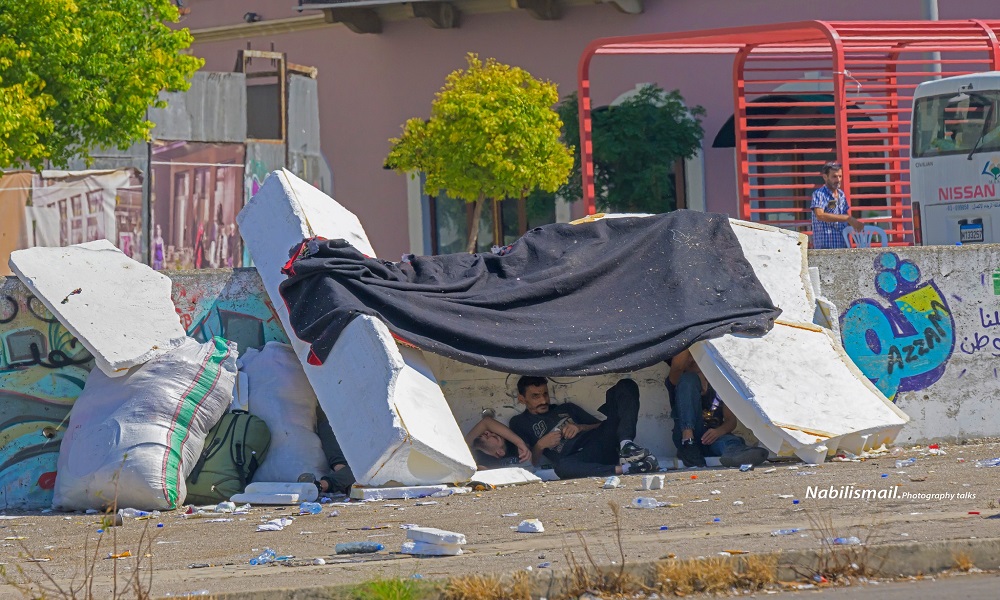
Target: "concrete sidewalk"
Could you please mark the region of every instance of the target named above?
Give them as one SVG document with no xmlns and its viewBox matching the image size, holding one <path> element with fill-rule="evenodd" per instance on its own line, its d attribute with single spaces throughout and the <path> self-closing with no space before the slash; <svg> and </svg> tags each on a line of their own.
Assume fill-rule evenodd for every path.
<svg viewBox="0 0 1000 600">
<path fill-rule="evenodd" d="M 359 503 L 325 508 L 320 515 L 298 516 L 283 532 L 256 532 L 257 523 L 298 512 L 289 508 L 254 507 L 250 514 L 225 517 L 233 520 L 185 519 L 175 512 L 147 521 L 130 520 L 117 529 L 117 552 L 152 553 L 154 595 L 181 594 L 202 590 L 229 597 L 283 597 L 320 597 L 320 589 L 375 579 L 418 576 L 429 580 L 465 574 L 506 573 L 531 567 L 535 573 L 567 568 L 567 553 L 583 550 L 582 538 L 599 565 L 619 560 L 611 504 L 620 508 L 626 564 L 639 566 L 672 554 L 679 557 L 712 556 L 729 549 L 754 553 L 806 551 L 818 548 L 823 536 L 856 536 L 872 545 L 897 545 L 885 567 L 895 574 L 953 567 L 956 548 L 969 553 L 980 568 L 995 568 L 1000 549 L 999 468 L 976 468 L 975 461 L 1000 457 L 1000 443 L 992 440 L 978 444 L 941 446 L 946 455 L 929 455 L 925 447 L 907 450 L 902 457 L 885 456 L 855 463 L 830 462 L 814 466 L 797 463 L 766 464 L 754 471 L 700 469 L 667 472 L 664 490 L 640 491 L 641 476 L 622 477 L 623 487 L 606 491 L 597 479 L 552 482 L 451 497 Z M 98 515 L 8 512 L 0 526 L 4 540 L 0 560 L 11 574 L 18 565 L 35 579 L 42 579 L 41 567 L 60 582 L 82 577 L 85 540 L 92 555 L 98 538 Z M 400 525 L 410 523 L 462 532 L 470 539 L 464 556 L 420 559 L 396 553 L 406 535 Z M 104 534 L 97 556 L 94 591 L 111 591 L 111 535 Z M 387 546 L 380 554 L 332 557 L 335 543 L 371 539 Z M 883 499 L 824 499 L 811 497 L 810 489 L 883 493 Z M 247 562 L 265 547 L 296 558 L 287 565 L 251 566 Z M 511 528 L 525 518 L 540 518 L 547 531 L 539 534 L 519 534 Z M 637 496 L 653 497 L 668 505 L 653 509 L 627 508 Z M 118 559 L 119 584 L 135 570 L 135 558 Z M 0 599 L 21 597 L 11 586 L 0 586 Z M 917 458 L 913 466 L 896 469 L 896 459 Z M 144 533 L 153 540 L 140 551 L 139 540 Z M 771 535 L 779 529 L 801 529 L 788 535 Z M 312 565 L 313 558 L 325 558 L 327 565 Z M 32 564 L 30 558 L 51 560 Z"/>
</svg>

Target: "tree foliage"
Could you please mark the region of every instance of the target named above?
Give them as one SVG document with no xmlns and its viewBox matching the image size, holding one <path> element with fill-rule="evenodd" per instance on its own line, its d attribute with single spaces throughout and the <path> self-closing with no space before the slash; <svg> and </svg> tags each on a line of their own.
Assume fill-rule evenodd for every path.
<svg viewBox="0 0 1000 600">
<path fill-rule="evenodd" d="M 674 208 L 675 191 L 671 179 L 676 161 L 696 155 L 704 133 L 701 124 L 701 117 L 706 113 L 701 106 L 688 107 L 677 90 L 666 92 L 658 86 L 650 84 L 642 87 L 634 95 L 617 105 L 592 111 L 596 206 L 601 211 L 659 213 Z M 565 123 L 564 141 L 579 148 L 578 99 L 575 93 L 558 105 L 557 110 Z M 558 193 L 568 199 L 577 199 L 583 196 L 578 153 L 575 157 L 573 175 Z"/>
<path fill-rule="evenodd" d="M 430 119 L 413 118 L 404 123 L 402 137 L 389 140 L 392 146 L 386 162 L 393 169 L 404 172 L 417 170 L 426 173 L 426 190 L 438 194 L 442 189 L 449 197 L 477 203 L 473 223 L 477 223 L 485 199 L 518 198 L 536 189 L 554 192 L 567 180 L 573 161 L 572 150 L 560 142 L 561 120 L 552 107 L 558 100 L 556 85 L 536 79 L 524 70 L 489 59 L 484 63 L 474 54 L 469 53 L 467 69 L 451 72 L 432 103 Z M 471 227 L 469 251 L 475 248 L 477 227 Z"/>
<path fill-rule="evenodd" d="M 183 91 L 189 88 L 189 77 L 204 63 L 201 59 L 180 53 L 193 42 L 188 29 L 172 30 L 163 22 L 178 20 L 177 7 L 169 0 L 0 0 L 0 167 L 27 164 L 37 169 L 47 162 L 63 167 L 72 157 L 88 158 L 91 149 L 98 146 L 124 149 L 139 139 L 147 139 L 152 125 L 146 118 L 147 107 L 163 105 L 157 98 L 160 91 Z"/>
</svg>

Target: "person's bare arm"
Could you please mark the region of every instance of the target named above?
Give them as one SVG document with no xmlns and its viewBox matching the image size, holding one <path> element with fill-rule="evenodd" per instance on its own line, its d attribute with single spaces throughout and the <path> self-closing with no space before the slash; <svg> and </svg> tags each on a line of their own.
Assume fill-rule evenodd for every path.
<svg viewBox="0 0 1000 600">
<path fill-rule="evenodd" d="M 523 439 L 507 426 L 500 422 L 490 417 L 484 417 L 483 421 L 487 421 L 487 429 L 515 445 L 518 449 L 518 457 L 521 462 L 527 461 L 532 458 L 532 453 Z"/>
<path fill-rule="evenodd" d="M 496 421 L 490 417 L 483 417 L 465 436 L 465 442 L 471 449 L 475 440 L 483 433 L 488 430 L 487 421 Z"/>
<path fill-rule="evenodd" d="M 848 223 L 857 231 L 861 231 L 865 225 L 849 214 L 843 214 L 845 215 L 827 213 L 823 208 L 819 207 L 813 208 L 813 212 L 818 220 L 826 222 L 844 223 Z"/>
<path fill-rule="evenodd" d="M 709 445 L 713 443 L 721 437 L 733 431 L 736 427 L 738 422 L 735 416 L 727 406 L 723 405 L 723 420 L 720 426 L 706 430 L 703 435 L 702 440 L 702 444 Z"/>
</svg>

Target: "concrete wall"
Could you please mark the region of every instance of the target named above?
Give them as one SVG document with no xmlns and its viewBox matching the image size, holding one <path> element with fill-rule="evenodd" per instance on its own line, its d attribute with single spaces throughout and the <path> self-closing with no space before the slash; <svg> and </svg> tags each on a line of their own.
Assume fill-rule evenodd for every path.
<svg viewBox="0 0 1000 600">
<path fill-rule="evenodd" d="M 838 305 L 845 347 L 863 372 L 912 419 L 898 440 L 906 442 L 1000 436 L 1000 419 L 992 407 L 1000 389 L 1000 245 L 810 252 L 810 265 L 819 267 L 824 294 Z M 15 278 L 0 279 L 0 509 L 16 507 L 49 506 L 62 425 L 92 366 L 86 352 Z M 187 334 L 202 341 L 218 334 L 237 341 L 241 351 L 274 340 L 288 342 L 254 269 L 172 273 L 174 306 Z M 428 360 L 463 431 L 476 422 L 484 408 L 492 408 L 503 421 L 521 410 L 516 404 L 516 376 L 475 368 L 427 353 Z M 642 405 L 638 439 L 662 456 L 673 455 L 669 434 L 672 426 L 663 382 L 667 367 L 661 364 L 630 375 L 640 385 Z M 574 401 L 594 411 L 603 401 L 603 392 L 618 376 L 560 379 L 550 387 L 555 401 Z M 29 351 L 32 341 L 40 348 L 36 357 Z"/>
<path fill-rule="evenodd" d="M 997 359 L 1000 355 L 1000 245 L 951 246 L 809 252 L 809 264 L 820 269 L 822 293 L 837 305 L 845 348 L 857 365 L 895 404 L 912 418 L 898 440 L 962 439 L 1000 435 L 1000 419 L 993 404 L 1000 396 Z"/>
</svg>

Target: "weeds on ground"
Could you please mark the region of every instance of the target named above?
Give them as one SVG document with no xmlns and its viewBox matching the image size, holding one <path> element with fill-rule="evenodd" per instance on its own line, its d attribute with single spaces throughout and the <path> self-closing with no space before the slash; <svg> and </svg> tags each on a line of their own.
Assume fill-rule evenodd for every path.
<svg viewBox="0 0 1000 600">
<path fill-rule="evenodd" d="M 812 581 L 826 581 L 832 583 L 848 583 L 853 580 L 874 578 L 881 574 L 886 559 L 884 555 L 880 557 L 873 550 L 874 544 L 883 539 L 883 526 L 876 523 L 866 527 L 853 527 L 847 532 L 837 532 L 829 513 L 810 513 L 806 515 L 819 538 L 820 548 L 813 565 L 791 565 L 792 570 L 799 576 Z M 861 543 L 853 545 L 838 545 L 834 540 L 852 536 L 858 538 Z"/>
<path fill-rule="evenodd" d="M 20 547 L 19 559 L 36 565 L 38 574 L 29 573 L 20 565 L 16 566 L 13 575 L 0 565 L 0 580 L 17 590 L 27 598 L 60 598 L 72 600 L 94 600 L 108 598 L 108 594 L 94 591 L 94 573 L 99 562 L 104 534 L 100 533 L 91 552 L 89 534 L 84 540 L 82 559 L 82 569 L 78 569 L 68 583 L 60 583 L 44 565 L 52 558 L 36 556 L 21 539 L 17 541 Z M 119 477 L 127 455 L 113 475 L 114 498 L 99 521 L 101 530 L 111 532 L 112 588 L 111 599 L 133 598 L 137 600 L 150 600 L 154 570 L 152 548 L 156 535 L 149 531 L 149 520 L 146 520 L 138 541 L 135 554 L 129 550 L 119 552 L 118 527 L 123 524 L 117 510 Z M 134 567 L 127 578 L 120 581 L 118 561 L 126 557 L 134 557 Z M 77 579 L 82 571 L 82 580 Z"/>
<path fill-rule="evenodd" d="M 371 581 L 358 585 L 354 590 L 351 597 L 357 600 L 419 600 L 428 597 L 434 586 L 423 584 L 417 581 L 398 578 L 396 579 L 380 579 Z"/>
<path fill-rule="evenodd" d="M 718 593 L 727 592 L 733 589 L 754 591 L 759 590 L 776 581 L 777 557 L 773 555 L 746 555 L 737 559 L 718 557 L 682 560 L 672 559 L 658 563 L 655 568 L 654 575 L 655 582 L 654 587 L 659 593 L 678 595 L 685 595 L 695 593 Z"/>
<path fill-rule="evenodd" d="M 515 573 L 508 581 L 494 575 L 473 575 L 453 578 L 447 583 L 442 596 L 445 600 L 531 600 L 532 583 L 529 576 L 525 571 Z"/>
<path fill-rule="evenodd" d="M 953 559 L 957 570 L 967 573 L 977 568 L 976 567 L 971 557 L 967 552 L 961 551 L 953 553 Z"/>
<path fill-rule="evenodd" d="M 593 556 L 587 541 L 581 532 L 577 533 L 585 560 L 578 560 L 572 549 L 567 550 L 566 557 L 569 568 L 569 574 L 565 583 L 564 589 L 568 597 L 575 598 L 585 593 L 623 595 L 647 591 L 645 586 L 630 573 L 626 572 L 625 555 L 622 539 L 621 508 L 613 502 L 608 502 L 614 521 L 615 539 L 619 556 L 617 567 L 612 569 L 599 566 Z"/>
</svg>

